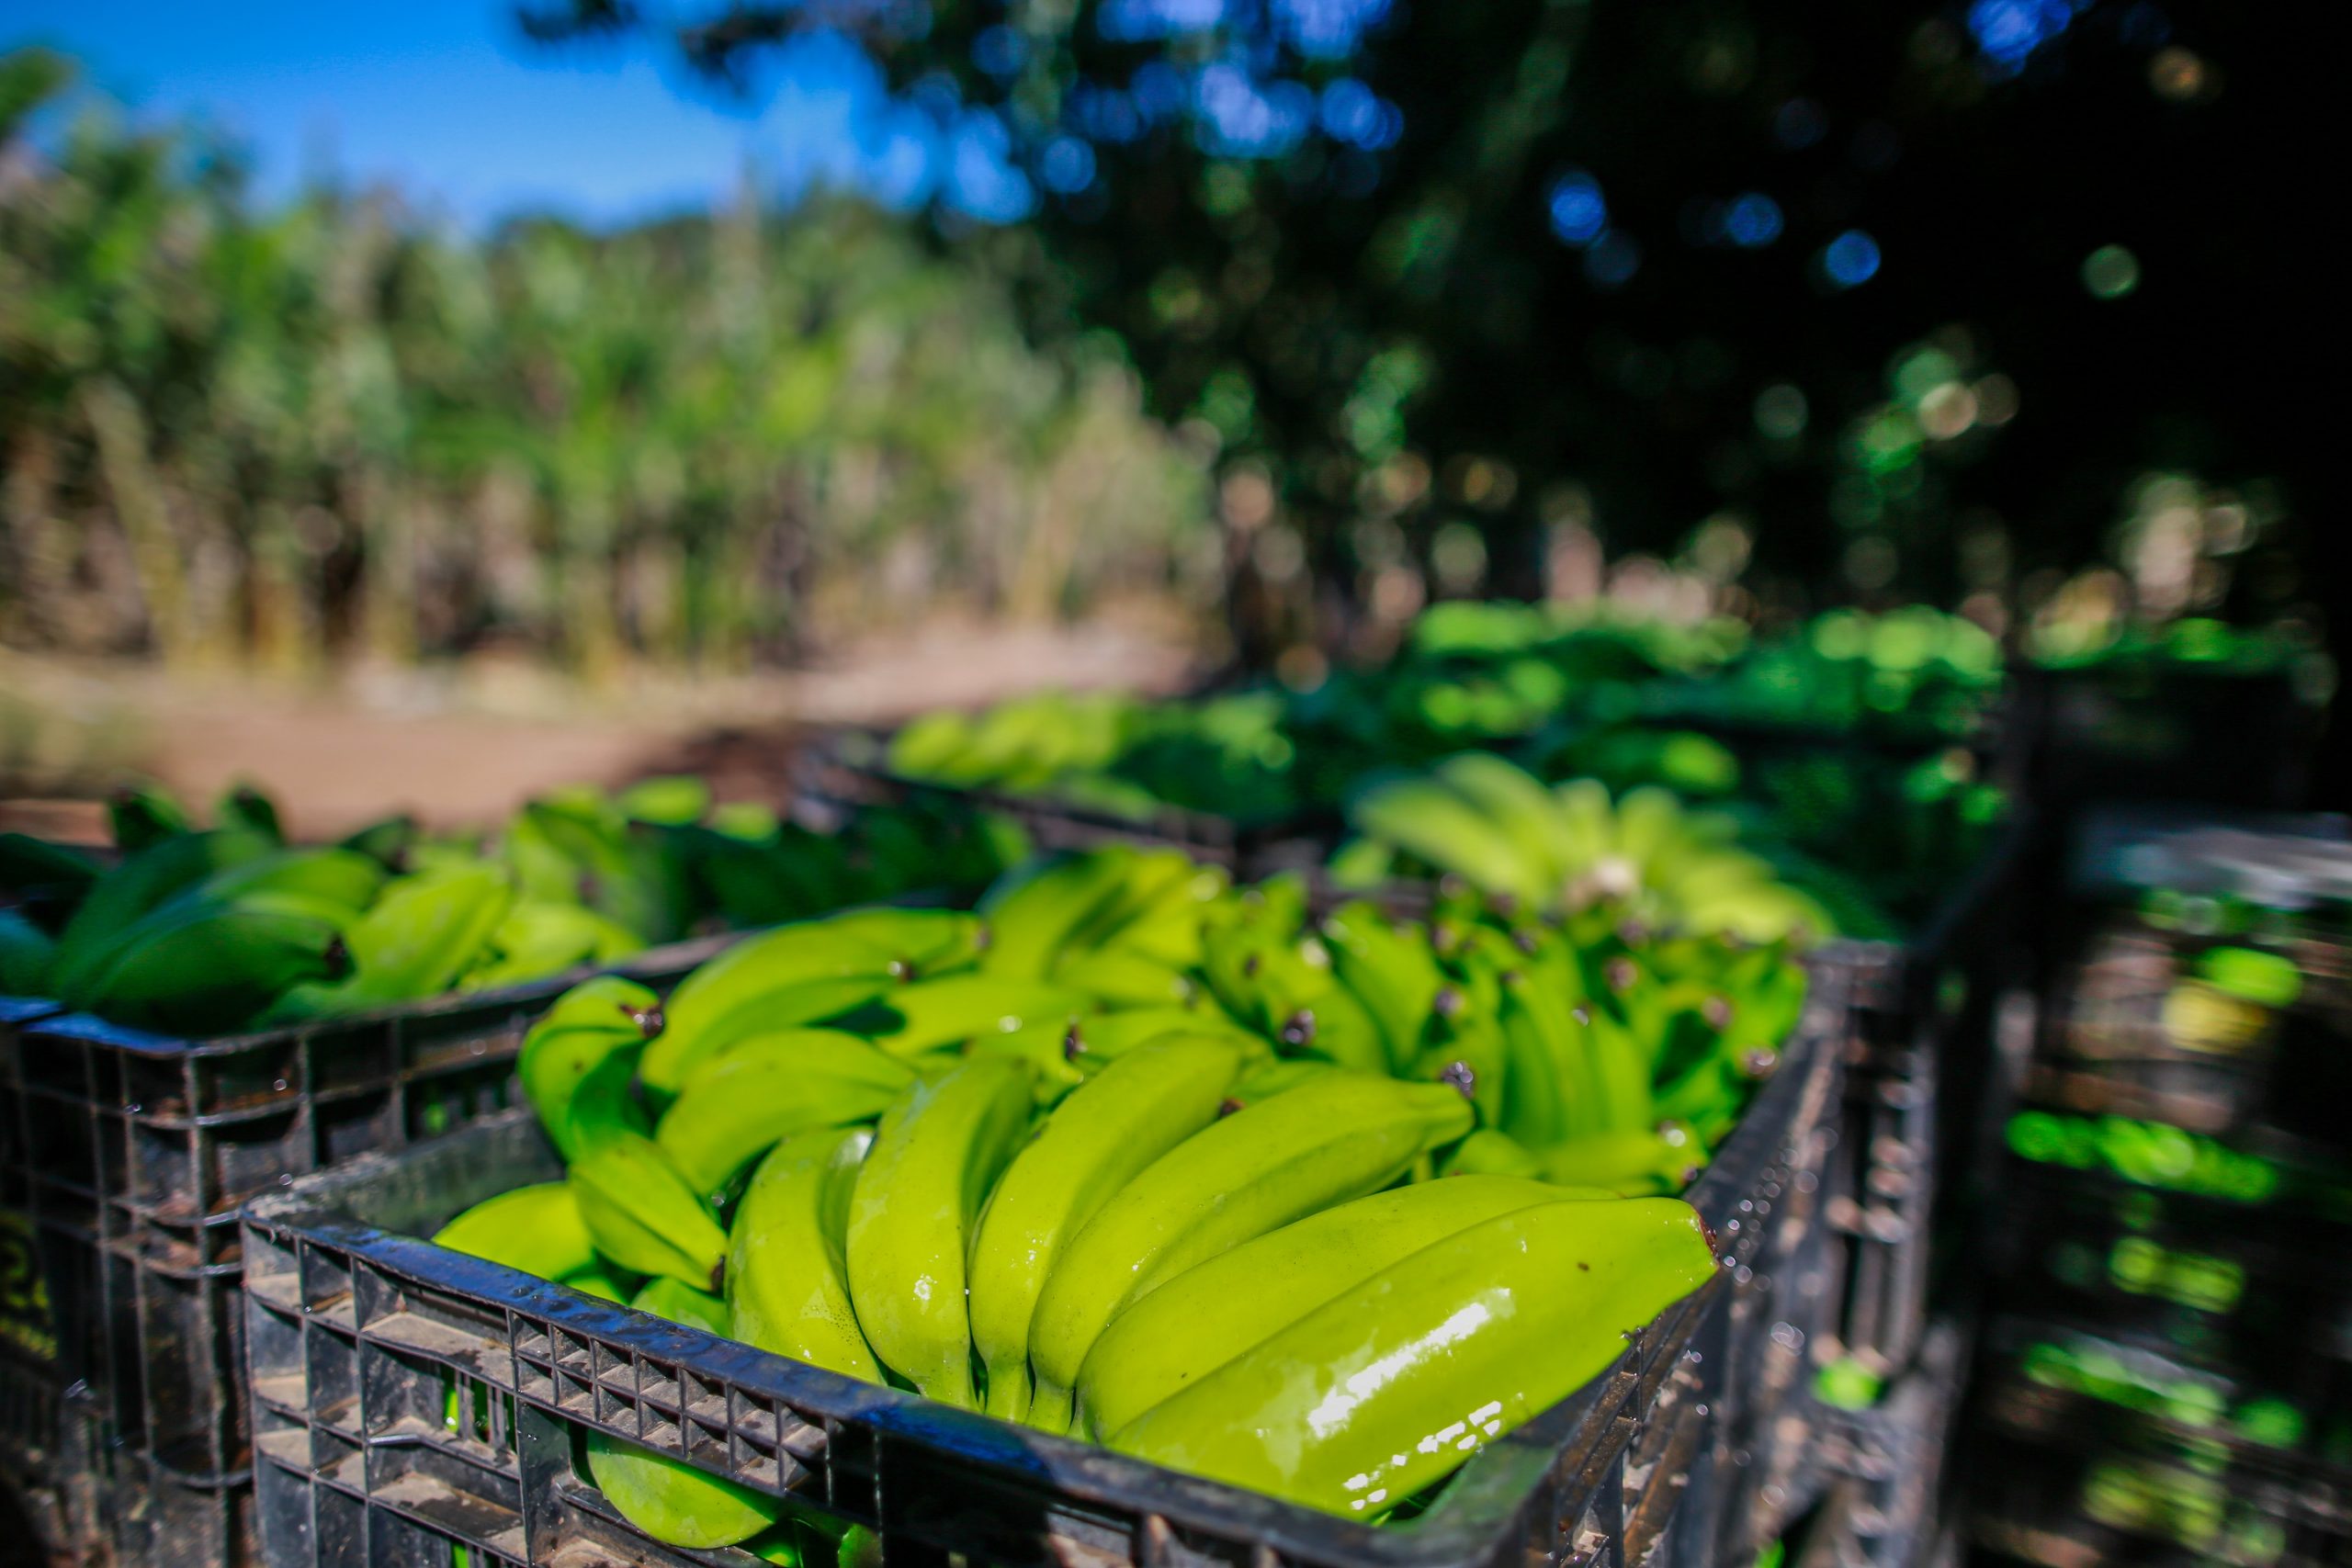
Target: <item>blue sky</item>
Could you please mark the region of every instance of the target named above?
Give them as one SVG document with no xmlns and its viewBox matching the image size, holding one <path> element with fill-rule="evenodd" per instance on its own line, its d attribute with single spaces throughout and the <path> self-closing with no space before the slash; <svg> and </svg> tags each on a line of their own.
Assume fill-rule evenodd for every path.
<svg viewBox="0 0 2352 1568">
<path fill-rule="evenodd" d="M 500 0 L 8 0 L 0 6 L 0 48 L 40 40 L 82 57 L 91 84 L 147 118 L 197 115 L 232 132 L 253 149 L 264 194 L 281 196 L 322 164 L 360 181 L 393 180 L 422 205 L 474 225 L 518 209 L 558 210 L 585 221 L 616 222 L 711 204 L 734 189 L 749 159 L 773 189 L 830 175 L 909 199 L 921 195 L 930 163 L 918 123 L 889 111 L 870 72 L 845 45 L 808 43 L 783 90 L 750 109 L 694 96 L 647 44 L 548 52 L 518 39 Z"/>
</svg>

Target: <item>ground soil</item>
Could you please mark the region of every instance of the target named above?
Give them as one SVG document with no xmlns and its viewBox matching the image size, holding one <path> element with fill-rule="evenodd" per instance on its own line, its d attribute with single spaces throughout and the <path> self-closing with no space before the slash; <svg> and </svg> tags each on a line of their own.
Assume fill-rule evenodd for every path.
<svg viewBox="0 0 2352 1568">
<path fill-rule="evenodd" d="M 528 666 L 345 676 L 329 684 L 291 684 L 237 674 L 175 675 L 142 667 L 56 670 L 13 664 L 6 673 L 62 724 L 99 703 L 107 707 L 108 751 L 103 762 L 0 787 L 0 827 L 97 842 L 104 817 L 91 797 L 107 775 L 142 771 L 190 799 L 209 800 L 235 780 L 256 781 L 280 800 L 291 831 L 307 839 L 334 835 L 396 809 L 447 826 L 492 819 L 541 790 L 577 780 L 613 784 L 655 773 L 705 773 L 727 798 L 782 799 L 794 736 L 814 723 L 888 723 L 931 705 L 973 705 L 1038 687 L 1176 689 L 1193 674 L 1191 648 L 1161 627 L 1099 626 L 1080 628 L 944 628 L 849 651 L 818 668 L 711 681 L 633 673 L 592 692 Z"/>
</svg>

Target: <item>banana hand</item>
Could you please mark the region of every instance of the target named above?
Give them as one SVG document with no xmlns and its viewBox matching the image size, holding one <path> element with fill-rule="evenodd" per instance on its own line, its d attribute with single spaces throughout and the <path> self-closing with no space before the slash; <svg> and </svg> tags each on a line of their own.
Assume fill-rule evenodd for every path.
<svg viewBox="0 0 2352 1568">
<path fill-rule="evenodd" d="M 690 1185 L 707 1196 L 721 1193 L 742 1169 L 785 1137 L 812 1128 L 837 1127 L 875 1119 L 915 1077 L 910 1068 L 853 1035 L 830 1031 L 800 1030 L 751 1037 L 696 1067 L 658 1124 L 655 1138 Z"/>
<path fill-rule="evenodd" d="M 1083 1359 L 1118 1310 L 1170 1277 L 1263 1233 L 1394 1180 L 1420 1155 L 1469 1132 L 1473 1118 L 1469 1104 L 1448 1085 L 1409 1085 L 1363 1074 L 1330 1069 L 1210 1125 L 1153 1162 L 1111 1199 L 1067 1247 L 1048 1276 L 1033 1317 L 1030 1342 L 1038 1420 L 1064 1425 Z"/>
<path fill-rule="evenodd" d="M 650 1136 L 616 1129 L 595 1140 L 570 1168 L 568 1178 L 598 1254 L 616 1264 L 639 1274 L 667 1276 L 701 1290 L 717 1292 L 721 1286 L 729 1239 L 700 1199 Z"/>
<path fill-rule="evenodd" d="M 1145 1167 L 1212 1122 L 1241 1063 L 1240 1053 L 1216 1036 L 1173 1036 L 1124 1055 L 1062 1101 L 1036 1137 L 1013 1159 L 988 1208 L 974 1244 L 968 1281 L 971 1337 L 987 1371 L 987 1410 L 1009 1420 L 1023 1419 L 1030 1406 L 1031 1379 L 1028 1362 L 1031 1323 L 1043 1285 L 1063 1249 L 1101 1207 Z"/>
</svg>

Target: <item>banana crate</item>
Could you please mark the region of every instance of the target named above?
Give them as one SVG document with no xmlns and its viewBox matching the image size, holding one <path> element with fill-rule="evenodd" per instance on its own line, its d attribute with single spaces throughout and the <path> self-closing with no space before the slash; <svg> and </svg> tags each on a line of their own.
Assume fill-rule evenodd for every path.
<svg viewBox="0 0 2352 1568">
<path fill-rule="evenodd" d="M 254 1201 L 244 1213 L 257 1502 L 264 1561 L 274 1568 L 537 1565 L 603 1561 L 748 1568 L 758 1560 L 737 1549 L 695 1553 L 661 1545 L 624 1524 L 586 1479 L 584 1440 L 601 1431 L 875 1532 L 889 1562 L 1275 1564 L 1714 1563 L 1754 1550 L 1780 1528 L 1755 1502 L 1779 1398 L 1800 1381 L 1788 1318 L 1822 1309 L 1803 1300 L 1827 1237 L 1816 1207 L 1838 1102 L 1846 999 L 1842 971 L 1825 966 L 1781 1063 L 1689 1197 L 1713 1228 L 1724 1260 L 1719 1275 L 1635 1336 L 1617 1365 L 1577 1393 L 1474 1456 L 1416 1518 L 1382 1527 L 1350 1521 L 813 1368 L 415 1240 L 479 1200 L 557 1175 L 560 1165 L 529 1115 L 517 1111 L 403 1151 L 371 1156 Z"/>
<path fill-rule="evenodd" d="M 1833 1165 L 1825 1204 L 1831 1224 L 1845 1238 L 1844 1308 L 1832 1342 L 1815 1348 L 1820 1362 L 1850 1356 L 1880 1378 L 1901 1373 L 1919 1356 L 1933 1308 L 1942 1305 L 1942 1275 L 1981 1222 L 1999 1160 L 1997 1131 L 2015 1071 L 2004 1065 L 2030 1029 L 2030 994 L 2022 984 L 2025 957 L 2016 934 L 2024 877 L 2035 839 L 2022 808 L 1972 874 L 1950 891 L 1917 931 L 1903 942 L 1840 942 L 1826 952 L 1847 970 L 1850 996 L 1843 1156 Z"/>
<path fill-rule="evenodd" d="M 1956 1431 L 1969 1365 L 1970 1337 L 1962 1317 L 1940 1315 L 1923 1335 L 1916 1365 L 1866 1409 L 1836 1412 L 1822 1420 L 1820 1437 L 1829 1480 L 1819 1506 L 1800 1531 L 1789 1559 L 1799 1568 L 1928 1568 L 1956 1560 L 1959 1517 L 1951 1504 L 1952 1480 L 1947 1459 Z"/>
<path fill-rule="evenodd" d="M 504 1110 L 524 1029 L 582 971 L 525 985 L 271 1031 L 190 1041 L 142 1032 L 34 1003 L 0 1002 L 0 1399 L 29 1418 L 0 1422 L 0 1474 L 41 1498 L 64 1498 L 60 1550 L 111 1550 L 120 1562 L 208 1568 L 254 1561 L 238 1208 L 250 1198 L 359 1154 L 397 1147 Z M 673 983 L 734 937 L 723 935 L 648 951 L 620 967 L 659 987 Z"/>
<path fill-rule="evenodd" d="M 2352 1473 L 2345 1463 L 2346 1403 L 2342 1380 L 2309 1376 L 2290 1367 L 2283 1382 L 2223 1374 L 2147 1347 L 2042 1320 L 2004 1316 L 1991 1325 L 1962 1444 L 1968 1534 L 1977 1544 L 2025 1561 L 2065 1566 L 2098 1560 L 2160 1563 L 2221 1562 L 2253 1568 L 2352 1562 Z"/>
</svg>

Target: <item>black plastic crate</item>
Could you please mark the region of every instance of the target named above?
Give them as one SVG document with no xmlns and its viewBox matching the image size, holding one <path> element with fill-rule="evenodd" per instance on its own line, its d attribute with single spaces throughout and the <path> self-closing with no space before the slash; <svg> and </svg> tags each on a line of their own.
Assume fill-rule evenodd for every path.
<svg viewBox="0 0 2352 1568">
<path fill-rule="evenodd" d="M 2031 822 L 2021 808 L 1970 877 L 1951 891 L 1923 927 L 1905 942 L 1840 943 L 1854 974 L 1845 1133 L 1848 1156 L 1834 1169 L 1827 1205 L 1832 1224 L 1846 1236 L 1845 1309 L 1834 1344 L 1818 1347 L 1823 1361 L 1842 1354 L 1860 1358 L 1882 1377 L 1901 1371 L 1917 1355 L 1932 1305 L 1941 1305 L 1939 1273 L 1969 1245 L 1998 1164 L 1997 1126 L 2008 1102 L 2019 1045 L 2022 959 L 2017 931 L 2023 876 L 2035 843 Z"/>
<path fill-rule="evenodd" d="M 2312 1389 L 2332 1384 L 2352 1394 L 2352 1269 L 2344 1257 L 2349 1235 L 2342 1219 L 2320 1216 L 2292 1201 L 2254 1205 L 2141 1187 L 2109 1177 L 2019 1163 L 2009 1190 L 2014 1224 L 1984 1258 L 2003 1312 L 2064 1323 L 2206 1366 Z"/>
<path fill-rule="evenodd" d="M 2160 1402 L 2133 1407 L 2028 1376 L 2018 1352 L 2037 1337 L 2073 1337 L 2064 1325 L 2007 1317 L 1996 1323 L 1974 1394 L 1964 1449 L 1969 1534 L 1982 1546 L 2029 1561 L 2067 1565 L 2100 1560 L 2158 1563 L 2222 1562 L 2258 1568 L 2278 1564 L 2352 1563 L 2352 1475 L 2319 1431 L 2304 1445 L 2258 1441 L 2225 1419 L 2166 1410 Z M 2316 1425 L 2342 1412 L 2341 1394 L 2299 1382 L 2290 1385 Z M 2129 1357 L 2160 1356 L 2156 1350 L 2103 1340 Z"/>
<path fill-rule="evenodd" d="M 1113 842 L 1180 847 L 1200 861 L 1227 867 L 1245 878 L 1301 862 L 1300 845 L 1322 844 L 1336 837 L 1340 825 L 1336 811 L 1306 812 L 1268 822 L 1250 823 L 1222 815 L 1167 807 L 1140 818 L 1044 796 L 1019 795 L 985 787 L 968 788 L 911 779 L 891 773 L 884 762 L 889 731 L 839 726 L 810 735 L 794 759 L 796 797 L 842 807 L 923 804 L 1001 815 L 1020 824 L 1041 851 L 1080 850 Z"/>
<path fill-rule="evenodd" d="M 1741 1502 L 1754 1461 L 1740 1438 L 1769 1414 L 1746 1404 L 1794 1378 L 1767 1364 L 1788 1354 L 1770 1335 L 1820 1226 L 1813 1203 L 1838 1102 L 1845 975 L 1827 964 L 1781 1065 L 1691 1195 L 1723 1244 L 1723 1274 L 1647 1328 L 1611 1372 L 1471 1461 L 1425 1516 L 1392 1529 L 1356 1524 L 833 1375 L 414 1241 L 470 1203 L 560 1169 L 528 1114 L 517 1112 L 396 1155 L 370 1156 L 248 1208 L 246 1300 L 264 1555 L 273 1568 L 447 1564 L 460 1546 L 473 1563 L 555 1564 L 594 1548 L 633 1563 L 747 1562 L 741 1554 L 673 1552 L 613 1519 L 573 1471 L 571 1428 L 595 1427 L 880 1531 L 889 1561 L 933 1562 L 948 1552 L 991 1563 L 1521 1564 L 1716 1562 L 1725 1543 L 1752 1538 Z M 450 1387 L 485 1419 L 444 1425 Z"/>
<path fill-rule="evenodd" d="M 1951 1451 L 1969 1365 L 1970 1338 L 1962 1319 L 1940 1315 L 1921 1337 L 1917 1362 L 1868 1409 L 1826 1411 L 1820 1418 L 1825 1468 L 1836 1477 L 1826 1489 L 1823 1506 L 1797 1557 L 1802 1568 L 1919 1568 L 1949 1556 L 1956 1543 L 1957 1513 L 1951 1505 Z"/>
<path fill-rule="evenodd" d="M 0 1462 L 31 1470 L 67 1444 L 45 1422 L 63 1421 L 103 1473 L 89 1494 L 97 1506 L 66 1516 L 75 1544 L 113 1538 L 126 1561 L 207 1564 L 250 1560 L 250 1460 L 237 1210 L 249 1198 L 361 1153 L 401 1146 L 518 1104 L 512 1084 L 514 1060 L 528 1024 L 581 971 L 504 990 L 454 997 L 304 1026 L 195 1041 L 154 1035 L 56 1010 L 13 1026 L 0 1066 L 0 1236 L 29 1246 L 40 1309 L 6 1314 L 22 1329 L 0 1340 L 13 1379 L 51 1391 L 34 1425 L 0 1424 Z M 724 935 L 649 951 L 616 967 L 657 984 L 671 984 L 736 937 Z"/>
</svg>

